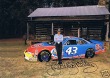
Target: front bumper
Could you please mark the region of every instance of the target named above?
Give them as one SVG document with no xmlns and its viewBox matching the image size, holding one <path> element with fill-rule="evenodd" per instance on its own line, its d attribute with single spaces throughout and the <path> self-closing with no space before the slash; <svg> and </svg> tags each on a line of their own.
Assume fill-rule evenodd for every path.
<svg viewBox="0 0 110 78">
<path fill-rule="evenodd" d="M 28 60 L 29 61 L 37 61 L 37 56 L 36 55 L 31 53 L 32 52 L 28 52 L 24 51 L 24 59 Z"/>
</svg>

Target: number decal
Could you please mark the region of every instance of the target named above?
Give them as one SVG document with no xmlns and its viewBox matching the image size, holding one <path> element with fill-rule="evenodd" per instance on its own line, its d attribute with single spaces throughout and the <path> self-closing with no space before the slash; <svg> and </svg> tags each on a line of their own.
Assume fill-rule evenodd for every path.
<svg viewBox="0 0 110 78">
<path fill-rule="evenodd" d="M 66 51 L 66 54 L 67 52 L 69 56 L 70 55 L 72 51 L 72 47 L 69 47 Z"/>
<path fill-rule="evenodd" d="M 67 52 L 69 56 L 71 54 L 76 54 L 78 49 L 77 47 L 70 47 L 66 50 L 66 54 Z"/>
<path fill-rule="evenodd" d="M 73 47 L 73 54 L 76 54 L 78 49 L 77 47 Z"/>
</svg>

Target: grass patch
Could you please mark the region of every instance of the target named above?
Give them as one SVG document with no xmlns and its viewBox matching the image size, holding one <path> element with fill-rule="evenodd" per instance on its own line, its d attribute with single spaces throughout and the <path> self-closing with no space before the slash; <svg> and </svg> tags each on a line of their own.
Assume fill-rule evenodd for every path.
<svg viewBox="0 0 110 78">
<path fill-rule="evenodd" d="M 45 68 L 51 66 L 44 64 L 46 63 L 36 62 L 31 62 L 25 61 L 23 55 L 23 51 L 29 46 L 24 45 L 24 41 L 20 39 L 20 40 L 18 39 L 16 40 L 0 40 L 0 78 L 58 78 L 56 77 L 61 78 L 73 78 L 73 75 L 71 76 L 67 74 L 66 74 L 68 71 L 68 69 L 63 69 L 63 73 L 66 73 L 65 74 L 57 76 L 51 76 L 47 75 Z M 86 59 L 86 60 L 91 62 L 94 61 L 92 62 L 97 62 L 98 67 L 98 71 L 94 72 L 99 76 L 97 77 L 95 77 L 97 76 L 93 74 L 93 78 L 97 78 L 101 78 L 100 74 L 100 70 L 105 69 L 109 69 L 110 67 L 110 62 L 108 65 L 108 63 L 110 59 L 110 50 L 106 51 L 108 52 L 95 56 L 94 58 Z M 74 78 L 88 78 L 83 76 L 85 75 L 87 75 L 83 73 L 81 68 L 79 68 L 79 73 L 76 75 L 74 75 Z M 53 61 L 52 61 L 46 64 L 53 63 Z M 63 60 L 63 62 L 69 61 L 67 60 Z M 71 71 L 74 71 L 74 69 L 71 69 Z M 92 77 L 87 77 L 90 78 Z"/>
</svg>

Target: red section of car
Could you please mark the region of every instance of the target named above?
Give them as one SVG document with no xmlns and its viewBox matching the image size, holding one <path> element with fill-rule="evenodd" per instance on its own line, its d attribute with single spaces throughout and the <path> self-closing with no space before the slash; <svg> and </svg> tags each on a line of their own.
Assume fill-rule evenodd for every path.
<svg viewBox="0 0 110 78">
<path fill-rule="evenodd" d="M 38 46 L 36 47 L 32 45 L 33 46 L 28 47 L 26 51 L 29 52 L 36 54 L 38 54 L 42 51 L 45 50 L 51 52 L 52 49 L 56 47 L 54 46 Z"/>
</svg>

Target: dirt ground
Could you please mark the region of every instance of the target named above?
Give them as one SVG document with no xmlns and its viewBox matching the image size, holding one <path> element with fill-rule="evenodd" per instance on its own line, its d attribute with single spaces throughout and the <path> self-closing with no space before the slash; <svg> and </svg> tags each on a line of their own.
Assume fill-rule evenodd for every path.
<svg viewBox="0 0 110 78">
<path fill-rule="evenodd" d="M 42 62 L 42 63 L 38 61 L 36 62 L 29 62 L 24 60 L 24 58 L 23 51 L 29 46 L 24 45 L 24 41 L 21 39 L 7 39 L 5 40 L 0 40 L 0 78 L 110 78 L 110 50 L 109 50 L 105 53 L 98 55 L 97 55 L 93 58 L 86 59 L 88 58 L 82 59 L 64 60 L 63 59 L 63 64 L 61 66 L 57 64 L 57 61 L 52 61 L 45 63 L 47 62 Z"/>
</svg>

